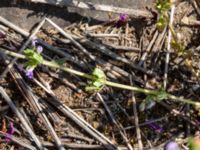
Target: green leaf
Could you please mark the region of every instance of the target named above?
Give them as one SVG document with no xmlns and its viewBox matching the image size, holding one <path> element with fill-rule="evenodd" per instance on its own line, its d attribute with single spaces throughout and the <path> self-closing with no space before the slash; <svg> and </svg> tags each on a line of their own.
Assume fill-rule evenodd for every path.
<svg viewBox="0 0 200 150">
<path fill-rule="evenodd" d="M 42 62 L 44 61 L 42 56 L 33 49 L 27 49 L 25 50 L 24 51 L 24 55 L 26 56 L 27 62 L 25 64 L 26 67 L 29 68 L 33 68 L 33 69 L 37 67 L 37 65 L 44 63 Z"/>
<path fill-rule="evenodd" d="M 157 22 L 157 24 L 156 24 L 159 29 L 164 29 L 164 28 L 167 24 L 168 19 L 167 21 L 166 17 L 163 17 L 165 16 L 161 14 Z"/>
<path fill-rule="evenodd" d="M 185 47 L 183 43 L 179 43 L 175 40 L 172 40 L 171 45 L 172 45 L 172 49 L 173 48 L 177 51 L 179 55 L 183 55 L 185 52 Z"/>
<path fill-rule="evenodd" d="M 158 101 L 159 102 L 160 101 L 168 98 L 168 93 L 162 88 L 154 94 L 151 94 L 146 97 L 145 102 L 148 103 L 151 101 Z"/>
<path fill-rule="evenodd" d="M 157 0 L 156 5 L 157 10 L 161 13 L 163 13 L 168 10 L 170 9 L 171 4 L 170 0 Z"/>
<path fill-rule="evenodd" d="M 96 80 L 98 81 L 95 81 L 91 84 L 94 86 L 99 88 L 100 87 L 104 84 L 103 82 Z"/>
<path fill-rule="evenodd" d="M 102 89 L 104 85 L 106 80 L 106 76 L 102 70 L 98 68 L 95 68 L 93 72 L 92 71 L 92 76 L 94 76 L 94 77 L 93 81 L 89 82 L 89 86 L 88 86 L 84 89 L 87 91 L 98 91 Z"/>
<path fill-rule="evenodd" d="M 158 20 L 157 19 L 157 24 L 156 24 L 158 28 L 158 29 L 162 29 L 167 25 L 168 21 L 167 11 L 170 9 L 171 4 L 170 0 L 157 0 L 156 3 L 156 7 L 158 11 L 160 14 L 160 16 Z"/>
<path fill-rule="evenodd" d="M 89 92 L 94 91 L 99 91 L 100 89 L 94 86 L 89 86 L 85 87 L 85 90 Z"/>
<path fill-rule="evenodd" d="M 160 101 L 164 99 L 167 99 L 168 95 L 166 91 L 165 90 L 161 88 L 157 93 L 155 96 L 155 100 Z"/>
<path fill-rule="evenodd" d="M 106 77 L 104 73 L 101 69 L 97 68 L 95 68 L 92 74 L 94 76 L 98 78 L 99 79 L 105 79 Z"/>
</svg>

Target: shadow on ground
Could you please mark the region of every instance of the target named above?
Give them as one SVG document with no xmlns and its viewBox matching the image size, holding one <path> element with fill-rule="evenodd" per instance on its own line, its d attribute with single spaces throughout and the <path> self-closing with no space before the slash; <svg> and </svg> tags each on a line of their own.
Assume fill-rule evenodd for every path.
<svg viewBox="0 0 200 150">
<path fill-rule="evenodd" d="M 74 8 L 58 7 L 53 6 L 44 4 L 39 4 L 27 2 L 23 2 L 22 0 L 1 0 L 0 4 L 0 8 L 1 16 L 12 22 L 22 28 L 28 31 L 30 31 L 30 30 L 33 26 L 34 25 L 42 20 L 42 18 L 47 17 L 51 19 L 59 25 L 59 26 L 64 27 L 70 25 L 71 23 L 83 21 L 89 21 L 90 24 L 96 23 L 110 19 L 108 13 L 104 12 L 99 12 L 87 10 L 83 10 Z M 145 1 L 147 0 L 125 0 L 122 4 L 121 0 L 108 0 L 110 1 L 104 0 L 99 1 L 97 0 L 92 0 L 92 2 L 98 4 L 105 4 L 112 5 L 120 7 L 135 8 L 140 9 L 144 8 L 152 3 L 153 0 L 148 0 L 148 2 Z M 90 2 L 91 0 L 82 0 L 85 2 Z"/>
</svg>

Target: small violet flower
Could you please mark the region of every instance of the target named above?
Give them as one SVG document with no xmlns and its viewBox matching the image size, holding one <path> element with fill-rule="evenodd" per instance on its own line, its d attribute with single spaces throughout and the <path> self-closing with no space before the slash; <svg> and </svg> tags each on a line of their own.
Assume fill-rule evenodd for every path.
<svg viewBox="0 0 200 150">
<path fill-rule="evenodd" d="M 43 47 L 42 46 L 38 46 L 37 49 L 37 53 L 39 54 L 43 51 Z"/>
<path fill-rule="evenodd" d="M 168 142 L 165 146 L 164 150 L 180 150 L 177 143 L 173 141 L 169 141 L 171 142 Z"/>
<path fill-rule="evenodd" d="M 38 41 L 37 37 L 33 37 L 32 39 L 32 43 L 31 43 L 33 47 L 36 47 L 36 45 L 38 42 Z"/>
<path fill-rule="evenodd" d="M 163 128 L 158 125 L 159 124 L 153 123 L 149 123 L 149 125 L 148 123 L 149 127 L 158 133 L 159 133 L 163 132 Z"/>
<path fill-rule="evenodd" d="M 6 36 L 6 34 L 4 32 L 0 31 L 0 39 L 4 39 Z"/>
<path fill-rule="evenodd" d="M 128 15 L 126 14 L 120 14 L 119 19 L 119 21 L 124 22 L 126 22 L 128 18 Z"/>
<path fill-rule="evenodd" d="M 5 138 L 5 139 L 7 143 L 10 142 L 11 137 L 14 133 L 14 125 L 12 121 L 9 125 L 9 128 L 6 133 Z"/>
<path fill-rule="evenodd" d="M 26 76 L 30 79 L 33 79 L 33 70 L 35 69 L 31 68 L 28 68 L 30 69 L 26 69 L 25 72 Z"/>
<path fill-rule="evenodd" d="M 196 125 L 200 125 L 200 120 L 198 119 L 194 121 L 196 124 Z"/>
<path fill-rule="evenodd" d="M 121 26 L 126 22 L 127 22 L 128 18 L 128 15 L 126 14 L 120 14 L 119 18 L 115 25 L 116 27 L 120 27 Z"/>
</svg>

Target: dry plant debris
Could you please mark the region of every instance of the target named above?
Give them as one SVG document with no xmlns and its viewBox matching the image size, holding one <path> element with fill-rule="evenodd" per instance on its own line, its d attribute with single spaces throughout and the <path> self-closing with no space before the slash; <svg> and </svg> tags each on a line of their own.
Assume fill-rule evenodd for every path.
<svg viewBox="0 0 200 150">
<path fill-rule="evenodd" d="M 200 105 L 200 66 L 199 19 L 198 13 L 199 7 L 192 2 L 186 1 L 177 2 L 168 0 L 162 1 L 158 0 L 156 4 L 157 8 L 157 19 L 135 19 L 126 14 L 121 14 L 116 18 L 110 21 L 92 25 L 87 22 L 78 21 L 63 29 L 50 19 L 45 18 L 34 28 L 33 32 L 29 33 L 0 16 L 0 91 L 0 149 L 61 149 L 88 149 L 137 150 L 162 149 L 171 150 L 186 149 L 197 150 L 199 145 Z M 48 27 L 44 28 L 44 23 L 48 23 Z"/>
</svg>

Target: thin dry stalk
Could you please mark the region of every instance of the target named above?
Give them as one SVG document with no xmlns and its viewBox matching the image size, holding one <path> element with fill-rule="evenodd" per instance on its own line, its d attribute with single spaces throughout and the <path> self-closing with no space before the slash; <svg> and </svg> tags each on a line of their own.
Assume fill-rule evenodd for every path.
<svg viewBox="0 0 200 150">
<path fill-rule="evenodd" d="M 55 125 L 59 125 L 63 123 L 63 122 L 60 117 L 56 112 L 54 108 L 45 101 L 42 101 L 41 99 L 40 103 L 41 107 L 48 115 L 51 120 L 51 123 L 52 121 Z"/>
<path fill-rule="evenodd" d="M 156 30 L 152 39 L 145 52 L 142 56 L 138 65 L 141 66 L 142 66 L 142 65 L 144 62 L 148 54 L 151 50 L 153 46 L 154 43 L 155 45 L 155 42 L 159 34 L 160 33 Z"/>
<path fill-rule="evenodd" d="M 156 119 L 144 122 L 145 123 L 140 123 L 139 126 L 140 127 L 153 123 L 157 122 L 162 121 L 168 118 L 169 117 L 164 116 L 166 117 L 163 117 Z M 136 128 L 135 124 L 134 126 L 129 126 L 124 128 L 125 130 L 129 130 L 135 128 Z"/>
<path fill-rule="evenodd" d="M 7 105 L 5 106 L 1 106 L 0 111 L 1 112 L 3 112 L 7 110 L 8 108 L 9 110 L 9 106 Z"/>
<path fill-rule="evenodd" d="M 125 58 L 124 58 L 113 52 L 105 46 L 101 44 L 93 42 L 85 37 L 81 36 L 81 37 L 74 36 L 75 38 L 76 39 L 81 43 L 93 49 L 97 50 L 102 53 L 109 56 L 110 57 L 114 59 L 124 63 L 128 65 L 134 69 L 135 69 L 142 72 L 150 75 L 154 75 L 155 74 L 151 71 L 145 69 L 137 65 Z"/>
<path fill-rule="evenodd" d="M 195 19 L 190 18 L 186 16 L 182 18 L 184 19 L 181 20 L 181 24 L 189 26 L 195 26 L 199 27 L 200 25 L 200 21 Z"/>
<path fill-rule="evenodd" d="M 61 150 L 65 150 L 65 149 L 62 144 L 58 136 L 54 130 L 53 127 L 47 117 L 40 105 L 39 98 L 33 94 L 31 89 L 26 83 L 18 72 L 13 68 L 14 69 L 10 69 L 11 76 L 12 76 L 17 86 L 21 92 L 24 97 L 32 107 L 35 111 L 34 112 L 39 115 L 39 116 L 51 134 L 53 138 L 54 139 L 58 149 Z"/>
<path fill-rule="evenodd" d="M 133 68 L 148 74 L 151 74 L 152 76 L 152 72 L 150 71 L 145 70 L 145 69 L 137 65 L 135 65 L 131 62 L 125 58 L 121 57 L 107 48 L 103 45 L 92 42 L 86 38 L 79 40 L 79 42 L 85 44 L 90 47 L 94 48 L 107 55 L 114 59 L 118 60 L 125 63 L 129 65 Z M 75 36 L 65 32 L 65 31 L 52 21 L 50 19 L 46 18 L 47 21 L 52 25 L 62 34 L 67 38 L 84 53 L 92 60 L 95 61 L 102 63 L 102 62 L 93 55 L 86 50 L 83 46 L 78 43 L 75 39 L 80 39 L 79 37 Z M 82 36 L 81 38 L 83 38 Z"/>
<path fill-rule="evenodd" d="M 111 43 L 107 43 L 103 42 L 105 46 L 106 44 L 107 46 L 113 48 L 111 49 L 118 51 L 116 50 L 123 51 L 129 51 L 133 52 L 138 53 L 142 50 L 141 49 L 136 47 L 124 46 L 115 45 Z"/>
<path fill-rule="evenodd" d="M 83 129 L 89 134 L 104 145 L 104 147 L 110 150 L 113 150 L 120 149 L 118 148 L 107 138 L 95 129 L 79 116 L 72 110 L 68 107 L 65 105 L 60 103 L 58 100 L 54 99 L 54 101 L 49 101 L 65 115 L 72 120 Z"/>
<path fill-rule="evenodd" d="M 44 149 L 40 141 L 34 132 L 29 126 L 25 119 L 24 118 L 21 114 L 20 112 L 10 98 L 2 87 L 0 87 L 0 92 L 4 99 L 8 104 L 11 108 L 12 110 L 17 116 L 20 120 L 23 125 L 33 140 L 39 149 L 42 149 L 40 150 Z"/>
<path fill-rule="evenodd" d="M 191 2 L 196 11 L 199 17 L 200 15 L 200 4 L 199 0 L 192 0 L 192 2 Z"/>
<path fill-rule="evenodd" d="M 66 52 L 62 51 L 58 48 L 52 46 L 40 39 L 37 40 L 46 48 L 54 52 L 63 57 L 67 60 L 73 63 L 74 63 L 82 68 L 87 69 L 85 63 L 82 61 L 77 60 L 76 58 Z M 29 37 L 30 35 L 30 33 L 17 26 L 11 22 L 0 16 L 0 22 L 4 24 L 14 30 L 19 33 L 25 37 Z M 35 37 L 37 37 L 36 35 Z"/>
<path fill-rule="evenodd" d="M 143 150 L 143 145 L 141 136 L 141 132 L 140 129 L 138 116 L 137 111 L 136 102 L 134 94 L 134 92 L 132 92 L 132 96 L 133 108 L 134 118 L 135 122 L 136 132 L 138 143 L 139 149 L 142 150 Z M 133 87 L 133 81 L 131 75 L 130 78 L 130 83 Z"/>
<path fill-rule="evenodd" d="M 39 39 L 38 40 L 40 43 L 42 45 L 49 50 L 50 50 L 55 53 L 62 57 L 65 57 L 62 59 L 66 59 L 64 60 L 69 61 L 86 70 L 89 68 L 91 68 L 91 67 L 90 65 L 86 65 L 83 61 L 76 59 L 76 58 L 65 51 L 63 51 L 60 49 L 56 47 L 52 46 L 47 43 L 46 44 L 43 40 Z"/>
<path fill-rule="evenodd" d="M 88 143 L 92 143 L 95 141 L 93 139 L 85 137 L 86 136 L 75 135 L 77 134 L 68 134 L 64 137 L 67 138 L 69 138 L 76 139 L 88 142 Z"/>
<path fill-rule="evenodd" d="M 6 32 L 8 31 L 8 28 L 0 24 L 0 30 L 2 30 Z"/>
<path fill-rule="evenodd" d="M 160 102 L 159 104 L 166 108 L 168 110 L 175 116 L 179 116 L 184 120 L 194 126 L 198 128 L 199 128 L 199 125 L 194 121 L 190 119 L 192 118 L 190 118 L 179 111 L 175 109 L 172 109 L 171 106 L 170 106 L 167 104 L 163 102 Z"/>
<path fill-rule="evenodd" d="M 105 147 L 102 145 L 94 145 L 84 144 L 70 143 L 63 143 L 64 146 L 69 149 L 82 149 L 86 150 L 84 149 L 91 150 L 89 149 L 93 150 L 98 149 L 96 150 L 102 149 L 100 150 L 105 150 Z M 53 143 L 45 141 L 46 142 L 41 143 L 46 147 L 54 147 Z M 123 146 L 120 146 L 121 150 L 127 150 L 127 148 Z"/>
<path fill-rule="evenodd" d="M 6 19 L 1 16 L 0 17 L 0 22 L 5 25 L 18 32 L 19 33 L 20 33 L 26 37 L 30 36 L 28 35 L 30 34 L 19 27 L 15 25 Z"/>
<path fill-rule="evenodd" d="M 86 35 L 91 36 L 89 37 L 101 38 L 114 37 L 119 37 L 119 34 L 111 34 L 109 33 L 110 34 L 102 33 L 94 34 L 96 33 L 87 33 L 86 31 Z"/>
<path fill-rule="evenodd" d="M 120 134 L 121 135 L 129 150 L 133 150 L 133 148 L 129 142 L 128 138 L 125 136 L 123 127 L 122 127 L 119 125 L 118 124 L 115 118 L 114 117 L 113 113 L 111 111 L 106 103 L 102 97 L 98 92 L 97 95 L 99 98 L 99 99 L 104 106 L 110 117 L 112 121 L 116 126 L 119 130 Z"/>
<path fill-rule="evenodd" d="M 26 141 L 23 139 L 13 136 L 10 137 L 10 138 L 12 142 L 16 143 L 21 146 L 27 149 L 32 150 L 36 150 L 36 148 L 34 146 L 27 142 L 30 142 L 26 140 Z M 3 133 L 2 134 L 0 130 L 0 138 L 1 136 L 4 137 L 5 135 Z"/>
<path fill-rule="evenodd" d="M 34 129 L 31 123 L 29 118 L 26 113 L 23 107 L 20 107 L 19 110 L 22 115 L 28 124 L 31 128 L 33 130 Z"/>
<path fill-rule="evenodd" d="M 79 93 L 80 93 L 83 91 L 80 89 L 73 83 L 64 78 L 60 78 L 58 74 L 51 72 L 47 70 L 48 71 L 44 71 L 52 77 L 52 78 L 56 78 L 55 79 L 60 81 L 65 85 L 69 87 L 73 90 Z M 42 84 L 47 85 L 43 88 L 48 88 L 49 86 L 40 76 L 40 72 L 38 72 L 36 73 L 38 78 L 39 78 L 40 82 L 42 82 Z"/>
<path fill-rule="evenodd" d="M 65 115 L 72 120 L 83 129 L 89 134 L 104 145 L 105 147 L 106 148 L 110 150 L 117 150 L 115 149 L 121 150 L 116 146 L 107 138 L 102 134 L 95 129 L 83 119 L 78 115 L 71 109 L 64 104 L 60 103 L 60 102 L 57 98 L 54 93 L 51 89 L 44 88 L 44 86 L 41 86 L 53 99 L 54 100 L 48 101 L 53 105 L 60 111 Z M 36 84 L 40 86 L 41 85 L 36 83 Z"/>
<path fill-rule="evenodd" d="M 82 68 L 83 68 L 87 69 L 85 63 L 81 61 L 77 60 L 72 56 L 65 52 L 61 51 L 59 50 L 61 49 L 58 49 L 52 46 L 47 43 L 44 42 L 40 39 L 38 39 L 41 44 L 48 49 L 58 54 L 59 55 L 64 57 L 69 61 L 73 63 L 74 63 Z M 96 59 L 96 60 L 101 66 L 102 64 L 104 68 L 105 67 L 109 70 L 113 70 L 119 73 L 125 77 L 128 77 L 129 75 L 129 73 L 116 66 L 111 65 L 113 64 L 108 63 L 101 59 Z M 21 34 L 26 37 L 27 37 L 31 34 L 21 28 L 17 26 L 11 22 L 0 16 L 0 22 L 1 22 L 7 26 L 11 28 L 17 32 Z M 89 64 L 87 65 L 90 69 L 91 68 Z M 66 42 L 64 41 L 63 41 L 64 43 Z M 90 55 L 92 55 L 91 53 Z"/>
<path fill-rule="evenodd" d="M 168 72 L 169 63 L 171 48 L 171 44 L 172 34 L 170 29 L 168 29 L 168 33 L 167 46 L 167 50 L 165 62 L 164 76 L 164 80 L 163 85 L 165 89 L 167 88 L 167 84 Z M 173 24 L 175 9 L 176 6 L 175 5 L 176 0 L 174 0 L 174 1 L 171 6 L 170 20 L 169 25 L 170 26 L 174 25 Z"/>
<path fill-rule="evenodd" d="M 92 55 L 79 43 L 68 33 L 67 33 L 55 23 L 49 19 L 47 18 L 44 19 L 48 22 L 54 27 L 64 36 L 68 39 L 78 48 L 84 53 L 92 60 L 95 61 L 95 57 Z"/>
</svg>

